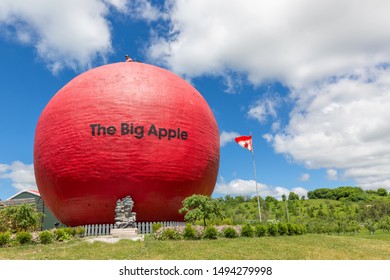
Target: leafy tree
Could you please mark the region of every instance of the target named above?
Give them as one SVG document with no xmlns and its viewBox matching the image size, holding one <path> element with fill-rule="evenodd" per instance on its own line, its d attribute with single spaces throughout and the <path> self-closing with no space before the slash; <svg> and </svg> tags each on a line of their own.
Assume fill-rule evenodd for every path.
<svg viewBox="0 0 390 280">
<path fill-rule="evenodd" d="M 36 230 L 39 226 L 41 221 L 42 215 L 42 214 L 37 212 L 35 207 L 33 205 L 29 204 L 23 204 L 25 205 L 21 205 L 16 213 L 15 218 L 17 220 L 18 228 L 19 229 L 23 231 L 32 230 Z"/>
<path fill-rule="evenodd" d="M 383 230 L 385 232 L 390 232 L 390 216 L 386 216 L 382 218 L 379 222 L 379 228 Z"/>
<path fill-rule="evenodd" d="M 15 206 L 11 206 L 7 207 L 0 209 L 0 232 L 11 230 L 15 231 L 16 230 L 12 230 L 16 227 L 16 222 L 13 218 L 17 210 L 17 207 Z"/>
<path fill-rule="evenodd" d="M 310 218 L 314 218 L 315 216 L 315 214 L 314 209 L 315 211 L 314 207 L 309 207 L 308 209 L 307 207 L 307 211 L 308 213 Z"/>
<path fill-rule="evenodd" d="M 361 188 L 357 187 L 346 186 L 344 187 L 340 187 L 333 190 L 335 191 L 333 191 L 336 198 L 336 200 L 338 200 L 343 197 L 344 197 L 352 201 L 356 201 L 364 199 L 363 198 L 364 192 Z"/>
<path fill-rule="evenodd" d="M 245 197 L 243 196 L 237 196 L 233 199 L 237 202 L 235 203 L 241 203 L 245 202 Z"/>
<path fill-rule="evenodd" d="M 291 201 L 295 200 L 299 200 L 299 196 L 293 192 L 290 192 L 288 198 L 288 200 L 292 200 Z"/>
<path fill-rule="evenodd" d="M 380 220 L 381 218 L 385 216 L 390 215 L 390 202 L 388 201 L 376 200 L 378 201 L 374 201 L 371 205 L 366 205 L 362 210 L 362 218 L 363 220 L 372 219 L 376 221 L 376 222 Z"/>
<path fill-rule="evenodd" d="M 377 195 L 378 194 L 377 191 L 373 190 L 366 190 L 365 192 L 368 194 L 372 194 Z"/>
<path fill-rule="evenodd" d="M 332 190 L 328 188 L 321 188 L 311 191 L 308 192 L 308 198 L 311 199 L 330 199 L 332 196 Z"/>
<path fill-rule="evenodd" d="M 347 200 L 354 201 L 364 200 L 366 194 L 361 188 L 357 187 L 347 186 L 342 186 L 344 187 L 339 187 L 334 189 L 326 188 L 320 188 L 313 191 L 309 191 L 308 194 L 309 199 L 326 199 L 339 200 L 343 198 Z"/>
<path fill-rule="evenodd" d="M 347 223 L 346 227 L 346 231 L 350 233 L 356 234 L 360 231 L 360 227 L 359 223 L 355 220 L 349 220 Z"/>
<path fill-rule="evenodd" d="M 372 235 L 373 235 L 378 228 L 378 223 L 371 219 L 367 219 L 365 223 L 365 227 L 369 230 Z"/>
<path fill-rule="evenodd" d="M 221 205 L 219 201 L 204 195 L 197 195 L 195 194 L 189 197 L 188 197 L 183 200 L 183 208 L 180 209 L 179 212 L 180 213 L 186 212 L 184 219 L 189 222 L 194 223 L 198 220 L 203 220 L 204 227 L 206 227 L 206 220 L 218 218 L 223 218 L 223 214 Z"/>
<path fill-rule="evenodd" d="M 347 221 L 346 223 L 345 219 L 337 219 L 335 221 L 334 220 L 335 230 L 337 233 L 339 235 L 345 231 L 346 231 L 347 227 Z"/>
<path fill-rule="evenodd" d="M 277 202 L 277 199 L 271 196 L 266 196 L 265 201 L 269 203 L 273 203 L 272 202 L 274 203 Z"/>
<path fill-rule="evenodd" d="M 326 213 L 321 209 L 323 208 L 320 208 L 317 213 L 318 217 L 325 217 L 326 215 Z"/>
<path fill-rule="evenodd" d="M 377 193 L 379 196 L 387 196 L 388 195 L 388 191 L 386 189 L 382 188 L 378 188 Z"/>
<path fill-rule="evenodd" d="M 278 211 L 275 213 L 275 217 L 278 221 L 279 220 L 284 217 L 284 212 L 280 211 Z"/>
<path fill-rule="evenodd" d="M 42 216 L 43 214 L 36 211 L 35 207 L 31 204 L 22 204 L 24 205 L 4 207 L 0 211 L 0 231 L 9 230 L 13 232 L 26 231 L 31 231 L 36 230 L 39 226 L 41 222 Z"/>
<path fill-rule="evenodd" d="M 235 199 L 229 195 L 226 195 L 224 199 L 226 202 L 230 202 Z"/>
<path fill-rule="evenodd" d="M 258 196 L 254 195 L 251 199 L 247 199 L 247 201 L 250 201 L 258 203 L 257 202 L 257 200 Z M 261 196 L 259 196 L 259 200 L 262 205 L 265 201 Z"/>
</svg>

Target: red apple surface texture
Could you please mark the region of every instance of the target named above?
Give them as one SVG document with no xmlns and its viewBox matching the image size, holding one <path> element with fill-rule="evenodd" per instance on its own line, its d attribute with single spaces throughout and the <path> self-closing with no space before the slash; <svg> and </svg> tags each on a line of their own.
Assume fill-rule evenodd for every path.
<svg viewBox="0 0 390 280">
<path fill-rule="evenodd" d="M 60 221 L 69 226 L 92 224 L 114 223 L 116 201 L 130 195 L 134 201 L 133 211 L 137 213 L 137 221 L 183 221 L 183 214 L 178 213 L 184 199 L 193 194 L 211 195 L 215 186 L 219 165 L 219 133 L 215 119 L 207 103 L 197 90 L 180 77 L 166 70 L 146 64 L 133 62 L 123 62 L 103 66 L 90 70 L 76 77 L 58 91 L 43 111 L 37 124 L 34 145 L 34 166 L 37 185 L 45 204 Z"/>
</svg>

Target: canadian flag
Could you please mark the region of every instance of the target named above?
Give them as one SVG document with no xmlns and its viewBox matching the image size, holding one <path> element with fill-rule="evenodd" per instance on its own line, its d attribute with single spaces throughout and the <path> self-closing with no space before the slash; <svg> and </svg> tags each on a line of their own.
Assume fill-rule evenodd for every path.
<svg viewBox="0 0 390 280">
<path fill-rule="evenodd" d="M 252 136 L 239 136 L 241 137 L 236 137 L 235 140 L 238 144 L 244 148 L 248 149 L 248 150 L 252 151 Z"/>
</svg>

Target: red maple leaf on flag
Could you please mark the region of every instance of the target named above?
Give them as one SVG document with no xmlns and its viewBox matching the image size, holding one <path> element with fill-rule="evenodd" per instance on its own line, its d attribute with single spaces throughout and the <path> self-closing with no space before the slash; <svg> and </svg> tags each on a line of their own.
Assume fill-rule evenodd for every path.
<svg viewBox="0 0 390 280">
<path fill-rule="evenodd" d="M 252 143 L 252 137 L 251 135 L 249 136 L 244 136 L 236 137 L 235 140 L 237 143 L 238 144 L 244 148 L 250 150 L 251 152 L 253 148 Z"/>
</svg>

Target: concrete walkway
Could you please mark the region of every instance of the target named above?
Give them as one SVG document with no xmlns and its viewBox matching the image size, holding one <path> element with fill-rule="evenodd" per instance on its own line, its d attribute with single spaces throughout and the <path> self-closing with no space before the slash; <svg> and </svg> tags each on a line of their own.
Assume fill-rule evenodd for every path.
<svg viewBox="0 0 390 280">
<path fill-rule="evenodd" d="M 101 242 L 111 243 L 115 243 L 123 239 L 136 241 L 141 240 L 139 241 L 144 241 L 144 235 L 140 235 L 142 234 L 136 236 L 130 237 L 114 237 L 109 235 L 105 235 L 92 237 L 87 237 L 86 240 L 87 242 L 92 243 L 96 241 Z"/>
</svg>

